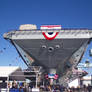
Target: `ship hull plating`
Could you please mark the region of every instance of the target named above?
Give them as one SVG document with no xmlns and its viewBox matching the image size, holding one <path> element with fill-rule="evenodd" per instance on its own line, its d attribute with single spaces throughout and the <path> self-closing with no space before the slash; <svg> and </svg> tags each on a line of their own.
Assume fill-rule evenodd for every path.
<svg viewBox="0 0 92 92">
<path fill-rule="evenodd" d="M 33 66 L 42 66 L 41 70 L 42 74 L 47 72 L 49 76 L 49 74 L 55 74 L 57 73 L 59 77 L 58 78 L 59 83 L 63 84 L 68 82 L 66 81 L 70 79 L 71 79 L 72 71 L 72 69 L 76 67 L 79 62 L 80 62 L 85 51 L 88 45 L 91 40 L 90 40 L 92 37 L 92 30 L 84 29 L 64 29 L 60 30 L 56 29 L 57 30 L 50 29 L 52 30 L 45 29 L 47 30 L 27 30 L 15 31 L 9 32 L 4 34 L 4 38 L 10 40 L 13 45 L 14 45 L 18 52 L 21 56 L 24 61 L 28 66 L 28 67 Z M 40 76 L 43 78 L 45 77 Z"/>
<path fill-rule="evenodd" d="M 72 67 L 71 59 L 69 62 L 69 60 L 74 53 L 77 53 L 75 52 L 79 50 L 77 49 L 80 49 L 86 42 L 86 45 L 85 45 L 83 50 L 87 47 L 88 39 L 59 39 L 49 40 L 51 41 L 44 39 L 18 39 L 16 40 L 12 40 L 12 41 L 15 45 L 15 47 L 19 50 L 17 51 L 21 51 L 17 48 L 18 45 L 20 49 L 21 48 L 27 55 L 22 56 L 24 59 L 24 57 L 28 58 L 28 56 L 32 58 L 31 59 L 33 59 L 33 61 L 32 63 L 30 59 L 29 61 L 29 64 L 32 65 L 43 66 L 43 67 L 49 74 L 49 70 L 52 69 L 56 69 L 57 73 L 59 71 L 61 71 L 61 76 L 65 70 L 71 67 Z M 84 51 L 80 54 L 79 52 L 79 56 L 83 56 L 81 55 L 85 52 Z M 20 52 L 18 52 L 21 54 L 24 54 Z M 25 61 L 26 63 L 26 60 Z"/>
</svg>

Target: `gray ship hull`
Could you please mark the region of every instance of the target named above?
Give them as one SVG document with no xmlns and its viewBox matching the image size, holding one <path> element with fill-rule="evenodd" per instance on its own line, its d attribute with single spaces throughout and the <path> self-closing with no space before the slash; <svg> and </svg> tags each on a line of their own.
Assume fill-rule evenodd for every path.
<svg viewBox="0 0 92 92">
<path fill-rule="evenodd" d="M 85 51 L 89 43 L 91 38 L 92 38 L 92 30 L 74 29 L 64 29 L 60 30 L 40 30 L 22 31 L 14 31 L 7 33 L 4 34 L 4 38 L 7 39 L 11 40 L 12 43 L 16 48 L 18 52 L 21 56 L 24 61 L 28 66 L 28 67 L 33 66 L 42 66 L 42 70 L 45 70 L 42 72 L 53 74 L 53 73 L 56 74 L 56 72 L 59 76 L 59 83 L 60 83 L 64 84 L 65 80 L 69 78 L 72 74 L 72 68 L 76 67 L 79 62 L 80 62 Z"/>
<path fill-rule="evenodd" d="M 35 65 L 44 66 L 42 67 L 46 69 L 44 70 L 48 70 L 46 71 L 49 72 L 49 69 L 54 69 L 58 70 L 58 69 L 60 65 L 62 72 L 60 73 L 63 73 L 68 66 L 69 68 L 72 67 L 71 62 L 69 60 L 74 53 L 81 47 L 86 43 L 85 47 L 84 48 L 88 47 L 87 46 L 88 39 L 57 39 L 50 41 L 43 39 L 34 39 L 36 40 L 30 39 L 25 39 L 19 40 L 20 39 L 16 40 L 12 40 L 13 44 L 14 42 L 16 49 L 17 47 L 18 45 L 26 54 L 23 56 L 22 56 L 25 60 L 25 56 L 27 59 L 28 57 L 26 56 L 32 57 L 30 58 L 34 60 L 33 61 L 32 63 L 30 59 L 29 62 L 28 64 L 33 65 L 31 64 Z M 24 62 L 26 63 L 29 61 L 24 60 L 26 61 Z M 20 52 L 20 54 L 24 54 L 22 53 Z M 19 48 L 18 51 L 20 51 Z M 81 52 L 83 53 L 85 51 Z M 45 46 L 44 48 L 42 47 Z M 52 49 L 49 48 L 54 48 Z M 78 54 L 80 55 L 80 53 Z M 82 53 L 81 55 L 82 57 Z M 16 45 L 17 43 L 17 46 Z M 50 50 L 52 51 L 49 51 Z"/>
</svg>

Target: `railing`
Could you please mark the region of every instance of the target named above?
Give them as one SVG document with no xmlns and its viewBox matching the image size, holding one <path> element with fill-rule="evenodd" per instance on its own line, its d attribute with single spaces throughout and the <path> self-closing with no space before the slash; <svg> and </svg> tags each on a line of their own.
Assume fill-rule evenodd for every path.
<svg viewBox="0 0 92 92">
<path fill-rule="evenodd" d="M 75 35 L 73 36 L 80 35 L 80 36 L 83 35 L 81 36 L 86 35 L 89 37 L 89 36 L 92 37 L 92 30 L 84 29 L 63 29 L 59 30 L 57 29 L 53 29 L 49 30 L 48 29 L 44 30 L 24 30 L 22 31 L 18 30 L 14 30 L 10 32 L 4 34 L 4 38 L 7 38 L 5 39 L 10 38 L 13 36 L 15 36 L 16 37 L 22 35 L 20 36 L 24 35 L 31 35 L 29 34 L 34 35 L 34 34 L 37 35 L 39 34 L 39 35 L 43 32 L 59 32 L 59 34 L 70 35 Z M 21 38 L 22 37 L 20 37 L 20 38 Z"/>
<path fill-rule="evenodd" d="M 43 90 L 38 91 L 26 90 L 20 89 L 22 90 L 18 89 L 0 89 L 0 92 L 86 92 L 92 92 L 92 88 L 91 87 L 90 91 L 89 90 L 88 88 L 67 88 L 69 89 L 65 88 L 67 89 L 60 91 L 62 90 L 57 90 L 45 91 L 41 91 Z M 71 90 L 72 91 L 70 91 L 70 90 Z"/>
<path fill-rule="evenodd" d="M 62 30 L 54 29 L 49 29 L 51 30 L 47 29 L 43 29 L 45 30 L 22 30 L 24 31 L 17 30 L 13 30 L 10 32 L 7 33 L 13 34 L 12 35 L 16 33 L 17 34 L 29 34 L 33 32 L 56 32 L 69 33 L 92 33 L 92 30 L 84 29 L 67 29 L 69 30 L 65 29 L 60 29 Z"/>
<path fill-rule="evenodd" d="M 32 92 L 29 88 L 28 90 L 21 88 L 23 89 L 16 88 L 18 89 L 12 88 L 10 89 L 6 88 L 2 88 L 1 87 L 0 92 Z"/>
<path fill-rule="evenodd" d="M 25 90 L 23 89 L 6 89 L 8 88 L 4 89 L 6 88 L 2 88 L 1 87 L 0 92 L 60 92 L 60 90 L 56 90 L 46 91 L 38 90 L 40 91 L 33 91 L 30 89 Z M 63 90 L 63 92 L 64 92 L 64 91 Z"/>
<path fill-rule="evenodd" d="M 14 30 L 10 32 L 7 33 L 9 33 L 16 34 L 14 33 L 19 34 L 29 34 L 33 32 L 56 32 L 69 33 L 92 33 L 92 30 L 84 29 L 60 29 L 62 30 L 58 29 L 45 29 L 43 30 L 24 30 L 22 31 L 18 30 Z"/>
</svg>

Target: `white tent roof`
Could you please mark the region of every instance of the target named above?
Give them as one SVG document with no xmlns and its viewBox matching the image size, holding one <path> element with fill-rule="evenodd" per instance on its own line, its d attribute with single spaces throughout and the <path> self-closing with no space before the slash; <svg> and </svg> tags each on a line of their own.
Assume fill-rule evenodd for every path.
<svg viewBox="0 0 92 92">
<path fill-rule="evenodd" d="M 85 76 L 82 78 L 85 80 L 91 80 L 91 76 L 87 76 L 89 75 Z"/>
<path fill-rule="evenodd" d="M 20 69 L 20 67 L 16 66 L 0 66 L 0 77 L 8 77 L 10 74 L 14 72 L 18 69 Z"/>
</svg>

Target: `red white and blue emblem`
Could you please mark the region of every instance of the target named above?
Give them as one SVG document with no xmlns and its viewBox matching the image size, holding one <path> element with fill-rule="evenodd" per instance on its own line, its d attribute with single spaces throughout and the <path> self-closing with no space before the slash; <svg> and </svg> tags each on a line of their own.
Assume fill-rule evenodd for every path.
<svg viewBox="0 0 92 92">
<path fill-rule="evenodd" d="M 55 39 L 59 32 L 51 32 L 53 33 L 47 32 L 42 32 L 42 33 L 47 40 L 51 40 Z"/>
<path fill-rule="evenodd" d="M 58 34 L 58 32 L 52 32 L 52 34 L 51 34 L 48 32 L 42 32 L 42 33 L 47 40 L 51 40 L 55 39 Z"/>
<path fill-rule="evenodd" d="M 59 32 L 54 32 L 56 31 L 50 32 L 45 31 L 47 32 L 42 32 L 43 36 L 48 40 L 52 40 L 55 39 Z M 61 29 L 61 25 L 44 25 L 40 27 L 42 28 L 40 29 Z"/>
<path fill-rule="evenodd" d="M 48 78 L 57 79 L 58 79 L 58 74 L 48 74 Z"/>
</svg>

